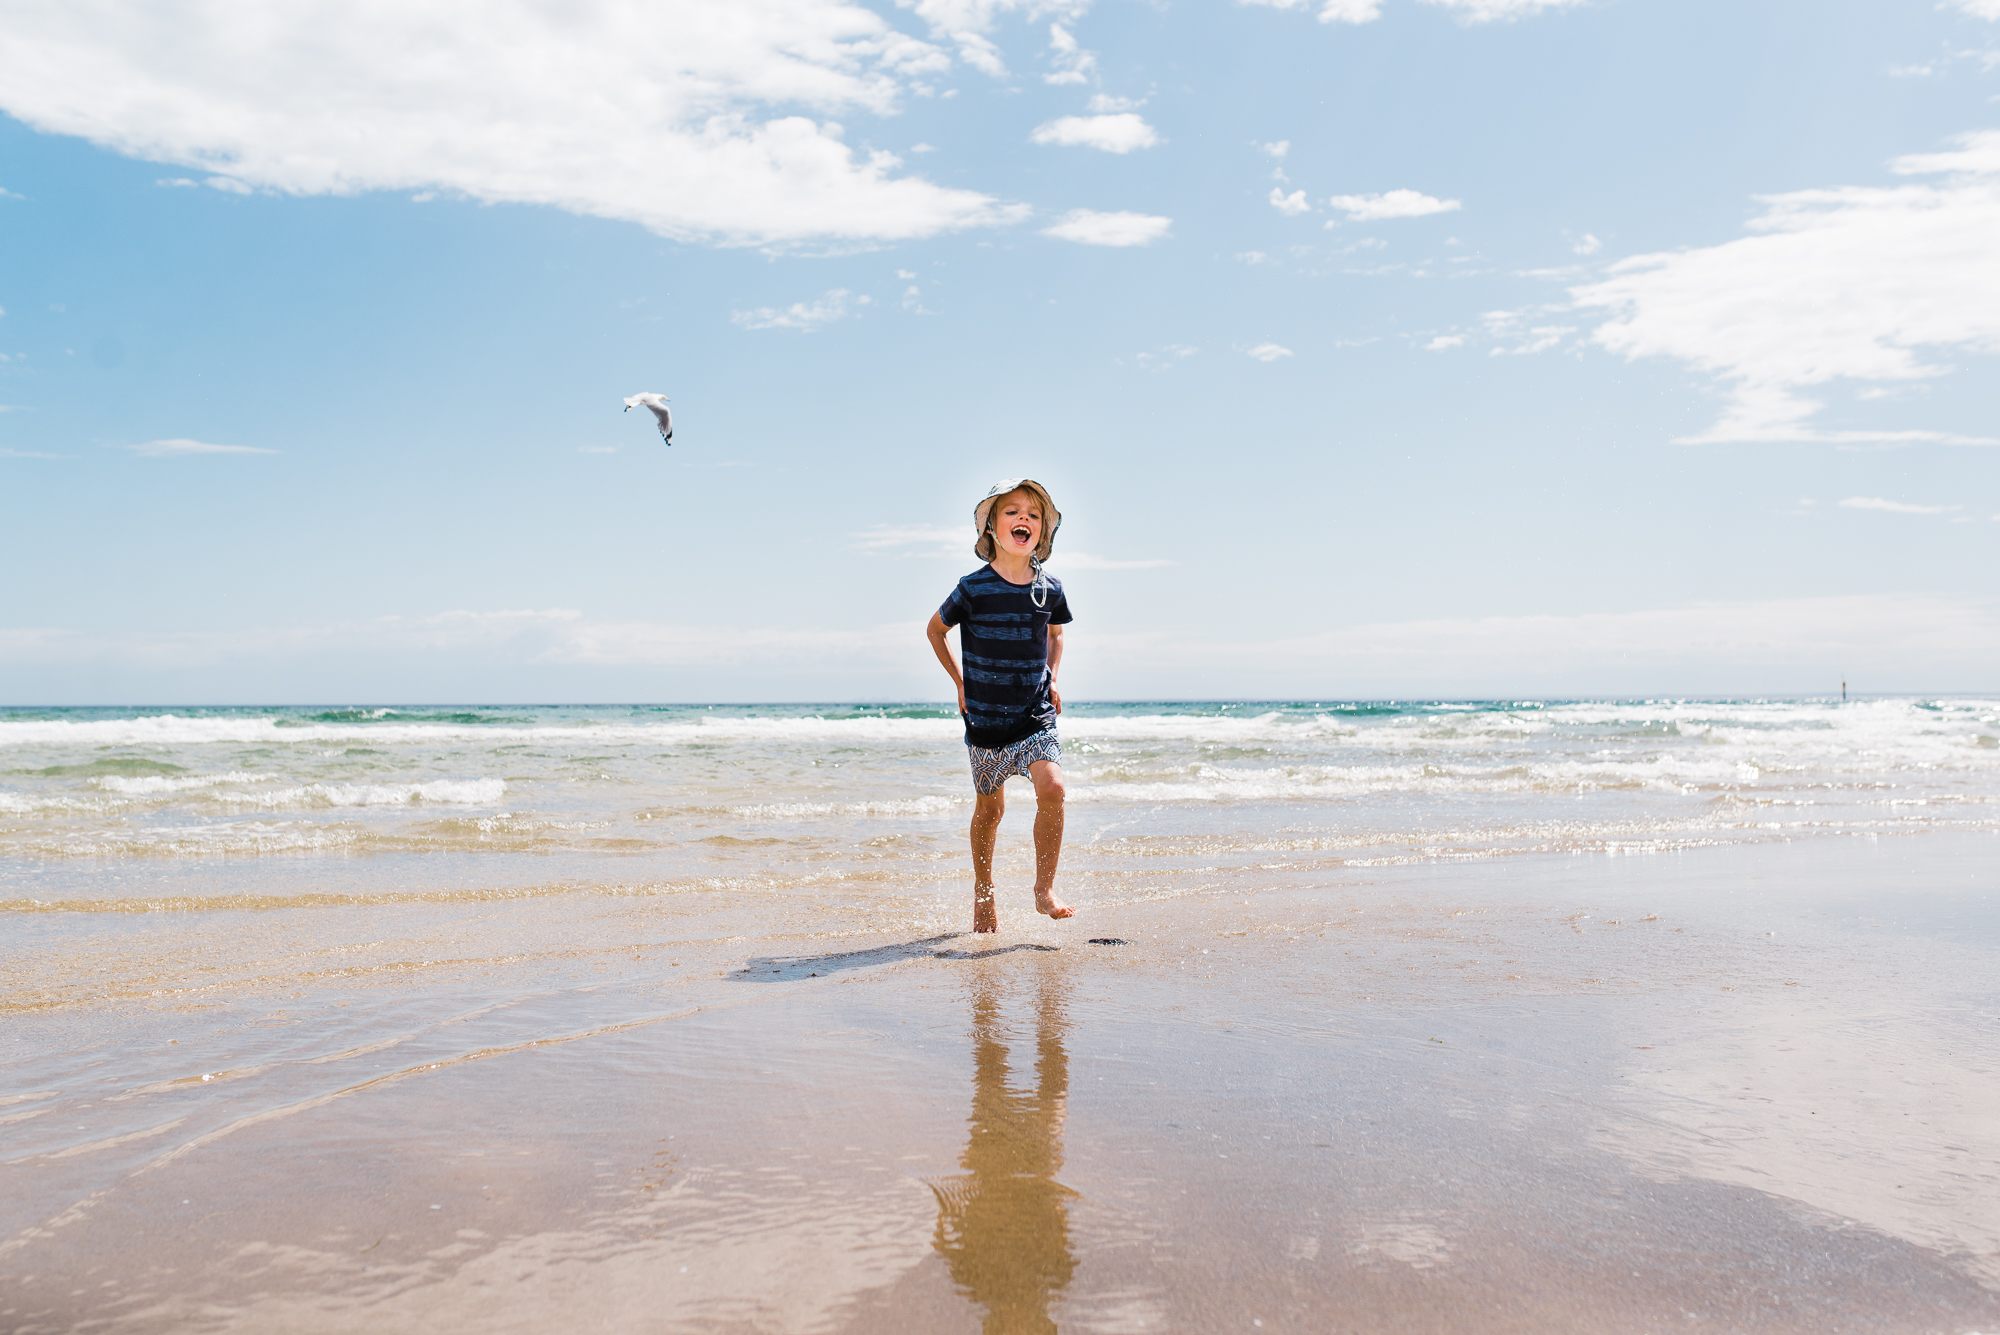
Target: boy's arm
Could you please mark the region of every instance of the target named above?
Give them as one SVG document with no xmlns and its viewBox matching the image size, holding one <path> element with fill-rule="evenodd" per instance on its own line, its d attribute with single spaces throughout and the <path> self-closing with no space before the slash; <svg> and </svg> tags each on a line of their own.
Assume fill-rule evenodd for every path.
<svg viewBox="0 0 2000 1335">
<path fill-rule="evenodd" d="M 1057 677 L 1063 653 L 1063 637 L 1064 627 L 1059 624 L 1051 624 L 1048 628 L 1048 666 L 1051 698 L 1056 711 L 1059 715 L 1063 708 L 1060 693 L 1056 685 Z"/>
<path fill-rule="evenodd" d="M 946 639 L 949 629 L 943 622 L 940 614 L 934 613 L 927 628 L 927 637 L 937 657 L 954 683 L 957 692 L 959 712 L 963 715 L 967 707 L 964 684 L 959 666 L 952 655 Z"/>
</svg>

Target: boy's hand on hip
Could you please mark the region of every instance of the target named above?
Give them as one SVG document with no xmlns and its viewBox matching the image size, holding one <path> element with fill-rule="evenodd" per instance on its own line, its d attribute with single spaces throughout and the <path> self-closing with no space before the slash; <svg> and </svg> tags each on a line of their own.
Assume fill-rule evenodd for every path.
<svg viewBox="0 0 2000 1335">
<path fill-rule="evenodd" d="M 958 689 L 958 709 L 962 716 L 966 714 L 967 710 L 967 701 L 964 687 L 961 684 Z"/>
<path fill-rule="evenodd" d="M 1051 697 L 1056 713 L 1059 714 L 1063 712 L 1062 698 L 1059 690 L 1051 682 L 1050 691 Z"/>
</svg>

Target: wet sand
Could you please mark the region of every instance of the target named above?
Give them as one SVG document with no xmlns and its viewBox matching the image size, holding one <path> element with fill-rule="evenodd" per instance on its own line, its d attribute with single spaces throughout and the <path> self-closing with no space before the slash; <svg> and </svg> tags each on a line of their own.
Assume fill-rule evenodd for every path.
<svg viewBox="0 0 2000 1335">
<path fill-rule="evenodd" d="M 271 928 L 200 1001 L 73 1000 L 12 1013 L 0 1117 L 0 1330 L 1303 1331 L 1993 1331 L 2000 1324 L 2000 848 L 1991 837 L 1939 835 L 1706 849 L 1641 857 L 1552 857 L 1348 870 L 1333 878 L 1233 872 L 1204 891 L 1092 905 L 1065 924 L 1034 918 L 1004 884 L 999 938 L 851 922 L 781 948 L 741 932 L 745 900 L 608 909 L 578 937 L 626 942 L 563 956 L 439 964 L 418 988 L 377 967 L 304 985 L 272 963 Z M 156 1071 L 113 1054 L 157 1053 Z"/>
</svg>

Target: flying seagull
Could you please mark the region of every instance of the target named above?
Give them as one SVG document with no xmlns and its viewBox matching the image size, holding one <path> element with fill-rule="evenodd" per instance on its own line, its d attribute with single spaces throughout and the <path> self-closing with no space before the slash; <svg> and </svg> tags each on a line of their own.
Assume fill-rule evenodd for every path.
<svg viewBox="0 0 2000 1335">
<path fill-rule="evenodd" d="M 672 417 L 667 398 L 657 393 L 648 392 L 635 395 L 624 399 L 625 412 L 642 405 L 648 409 L 655 418 L 664 441 L 671 447 L 673 432 Z"/>
</svg>

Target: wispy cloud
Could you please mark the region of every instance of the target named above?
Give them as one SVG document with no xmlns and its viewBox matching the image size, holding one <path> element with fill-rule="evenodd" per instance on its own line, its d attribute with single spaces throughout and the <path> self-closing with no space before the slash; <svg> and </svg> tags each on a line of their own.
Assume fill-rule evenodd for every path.
<svg viewBox="0 0 2000 1335">
<path fill-rule="evenodd" d="M 1553 308 L 1535 307 L 1519 311 L 1495 311 L 1486 313 L 1482 318 L 1487 334 L 1497 344 L 1490 351 L 1491 355 L 1535 355 L 1558 347 L 1568 335 L 1576 332 L 1576 326 L 1555 323 L 1548 318 Z"/>
<path fill-rule="evenodd" d="M 676 239 L 762 245 L 907 239 L 1016 220 L 1025 212 L 985 194 L 906 175 L 894 154 L 851 147 L 838 117 L 885 117 L 954 67 L 951 49 L 909 34 L 862 0 L 769 0 L 755 5 L 661 6 L 633 0 L 554 9 L 531 0 L 493 0 L 469 23 L 430 3 L 372 7 L 360 41 L 349 12 L 322 6 L 276 6 L 251 23 L 226 23 L 198 0 L 103 0 L 89 5 L 46 5 L 13 13 L 0 52 L 0 108 L 40 131 L 74 136 L 139 159 L 227 173 L 208 182 L 221 190 L 266 189 L 293 195 L 448 190 L 482 201 L 530 203 L 637 223 Z M 1000 11 L 1030 7 L 979 0 L 916 0 L 914 8 L 969 64 L 999 70 L 997 52 L 982 31 Z M 672 31 L 671 55 L 661 56 L 662 22 Z M 1056 77 L 1083 69 L 1075 52 Z M 1077 6 L 1036 4 L 1043 13 Z"/>
<path fill-rule="evenodd" d="M 1246 355 L 1261 362 L 1270 363 L 1295 356 L 1291 350 L 1273 342 L 1264 342 L 1242 350 Z"/>
<path fill-rule="evenodd" d="M 1129 112 L 1092 116 L 1065 116 L 1037 127 L 1029 136 L 1035 144 L 1089 147 L 1112 153 L 1123 154 L 1154 146 L 1160 142 L 1157 132 L 1138 114 Z"/>
<path fill-rule="evenodd" d="M 1888 187 L 1834 187 L 1763 197 L 1765 212 L 1749 224 L 1752 235 L 1713 246 L 1639 256 L 1611 265 L 1608 278 L 1570 290 L 1577 305 L 1610 316 L 1593 334 L 1597 343 L 1628 358 L 1664 357 L 1683 361 L 1725 383 L 1730 401 L 1720 420 L 1690 441 L 1771 441 L 2000 443 L 1994 439 L 1921 428 L 1825 430 L 1814 422 L 1825 406 L 1804 391 L 1842 379 L 1879 386 L 1942 377 L 1953 368 L 1924 354 L 2000 352 L 2000 130 L 1960 135 L 1951 151 L 1905 157 L 1891 164 L 1897 174 L 1938 179 Z"/>
<path fill-rule="evenodd" d="M 1440 351 L 1452 349 L 1462 346 L 1466 340 L 1464 335 L 1437 335 L 1424 345 L 1424 349 L 1428 351 Z"/>
<path fill-rule="evenodd" d="M 963 558 L 970 553 L 975 538 L 969 522 L 962 528 L 927 525 L 879 525 L 851 536 L 853 548 L 866 553 L 880 555 Z"/>
<path fill-rule="evenodd" d="M 1073 34 L 1059 22 L 1050 27 L 1050 47 L 1052 71 L 1043 76 L 1044 82 L 1053 85 L 1083 84 L 1089 81 L 1098 63 L 1093 53 L 1081 49 Z"/>
<path fill-rule="evenodd" d="M 1567 8 L 1584 4 L 1589 0 L 1424 0 L 1425 3 L 1458 11 L 1467 23 L 1485 23 L 1499 21 L 1511 21 L 1540 14 L 1550 10 Z"/>
<path fill-rule="evenodd" d="M 1878 497 L 1850 497 L 1837 502 L 1840 507 L 1853 509 L 1879 511 L 1902 514 L 1929 515 L 1940 515 L 1953 513 L 1962 510 L 1962 505 L 1934 506 L 1900 502 Z"/>
<path fill-rule="evenodd" d="M 809 333 L 847 316 L 850 293 L 847 289 L 835 289 L 827 292 L 816 301 L 795 303 L 786 308 L 760 307 L 752 310 L 732 312 L 731 320 L 740 327 L 751 330 L 774 329 L 789 329 Z"/>
<path fill-rule="evenodd" d="M 134 453 L 149 457 L 172 457 L 202 455 L 272 455 L 280 452 L 271 449 L 247 446 L 217 444 L 186 438 L 171 438 L 151 441 L 129 447 Z"/>
<path fill-rule="evenodd" d="M 17 450 L 9 448 L 0 448 L 0 457 L 32 459 L 60 459 L 70 457 L 46 452 Z"/>
<path fill-rule="evenodd" d="M 1841 670 L 1884 691 L 1975 689 L 2000 657 L 2000 603 L 1912 593 L 1689 604 L 1633 611 L 1448 618 L 1364 624 L 1284 639 L 1203 640 L 1163 633 L 1115 634 L 1092 646 L 1096 671 L 1122 670 L 1119 689 L 1135 694 L 1171 692 L 1197 682 L 1224 682 L 1239 696 L 1307 691 L 1356 697 L 1424 692 L 1462 696 L 1529 694 L 1727 694 L 1836 688 Z"/>
<path fill-rule="evenodd" d="M 1140 368 L 1155 372 L 1164 372 L 1183 361 L 1196 355 L 1200 351 L 1197 347 L 1181 344 L 1170 344 L 1155 352 L 1143 352 L 1136 355 L 1133 360 Z"/>
<path fill-rule="evenodd" d="M 1172 218 L 1131 212 L 1101 212 L 1080 208 L 1066 214 L 1056 224 L 1042 230 L 1044 235 L 1079 243 L 1114 247 L 1143 246 L 1169 235 Z"/>
<path fill-rule="evenodd" d="M 1420 217 L 1461 210 L 1462 202 L 1455 199 L 1442 199 L 1407 189 L 1397 189 L 1379 194 L 1334 196 L 1328 201 L 1333 207 L 1346 213 L 1351 221 L 1371 221 Z"/>
<path fill-rule="evenodd" d="M 1474 24 L 1513 20 L 1586 3 L 1588 0 L 1422 0 L 1427 4 L 1457 11 L 1465 23 Z M 1318 18 L 1321 23 L 1366 24 L 1381 18 L 1383 0 L 1236 0 L 1239 4 L 1256 5 L 1286 10 L 1319 8 Z M 1956 0 L 1962 5 L 2000 4 L 2000 0 Z"/>
<path fill-rule="evenodd" d="M 1239 4 L 1264 6 L 1283 10 L 1310 9 L 1316 3 L 1320 4 L 1319 21 L 1323 23 L 1365 24 L 1378 19 L 1381 14 L 1381 0 L 1238 0 Z"/>
<path fill-rule="evenodd" d="M 1048 565 L 1059 572 L 1063 570 L 1130 570 L 1159 568 L 1175 565 L 1174 561 L 1162 559 L 1123 560 L 1100 557 L 1080 552 L 1066 552 L 1056 551 L 1051 554 Z"/>
</svg>

